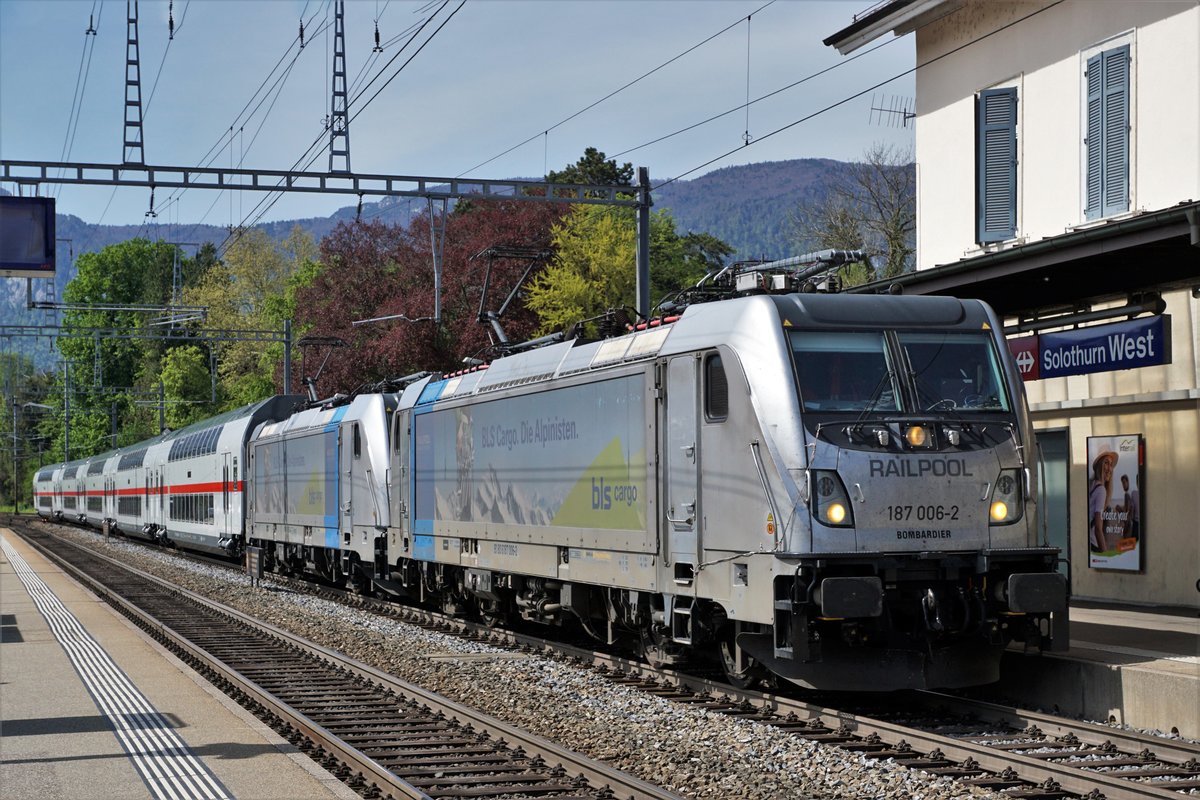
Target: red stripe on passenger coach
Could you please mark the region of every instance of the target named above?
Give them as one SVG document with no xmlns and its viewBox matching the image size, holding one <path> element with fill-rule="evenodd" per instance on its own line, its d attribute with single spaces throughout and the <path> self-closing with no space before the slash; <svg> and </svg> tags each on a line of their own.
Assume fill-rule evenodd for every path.
<svg viewBox="0 0 1200 800">
<path fill-rule="evenodd" d="M 157 487 L 150 487 L 149 494 L 153 495 L 166 494 L 218 493 L 223 491 L 223 482 L 213 482 L 186 484 L 180 484 L 165 486 L 161 490 Z M 127 496 L 140 495 L 146 492 L 146 487 L 128 487 L 115 490 L 115 495 L 120 496 Z M 244 492 L 244 485 L 242 481 L 228 483 L 229 491 L 234 492 Z"/>
</svg>

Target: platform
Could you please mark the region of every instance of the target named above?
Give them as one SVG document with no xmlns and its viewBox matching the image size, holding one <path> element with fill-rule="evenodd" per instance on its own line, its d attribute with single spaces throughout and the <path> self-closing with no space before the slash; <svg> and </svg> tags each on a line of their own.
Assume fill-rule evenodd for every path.
<svg viewBox="0 0 1200 800">
<path fill-rule="evenodd" d="M 0 528 L 0 717 L 0 795 L 8 800 L 67 800 L 188 797 L 272 800 L 279 798 L 356 798 L 352 791 L 223 694 L 5 528 Z"/>
<path fill-rule="evenodd" d="M 1001 668 L 1000 692 L 1027 708 L 1051 710 L 1099 721 L 1111 720 L 1141 729 L 1176 730 L 1185 737 L 1200 740 L 1200 617 L 1194 609 L 1144 609 L 1105 605 L 1073 603 L 1071 610 L 1071 649 L 1065 653 L 1026 655 L 1014 646 L 1006 653 Z"/>
</svg>

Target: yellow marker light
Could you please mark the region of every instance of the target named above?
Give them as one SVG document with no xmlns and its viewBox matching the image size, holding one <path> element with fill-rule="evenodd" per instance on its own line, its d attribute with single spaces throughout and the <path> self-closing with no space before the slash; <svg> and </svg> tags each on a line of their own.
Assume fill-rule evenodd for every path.
<svg viewBox="0 0 1200 800">
<path fill-rule="evenodd" d="M 921 447 L 925 445 L 927 438 L 926 430 L 923 426 L 917 425 L 913 425 L 908 428 L 905 435 L 906 439 L 910 446 L 915 447 Z"/>
<path fill-rule="evenodd" d="M 843 522 L 846 517 L 846 508 L 840 503 L 835 502 L 830 505 L 827 510 L 828 519 L 835 524 L 839 524 Z"/>
<path fill-rule="evenodd" d="M 1008 506 L 1002 501 L 994 501 L 991 506 L 991 516 L 994 521 L 1002 521 L 1008 517 Z"/>
</svg>

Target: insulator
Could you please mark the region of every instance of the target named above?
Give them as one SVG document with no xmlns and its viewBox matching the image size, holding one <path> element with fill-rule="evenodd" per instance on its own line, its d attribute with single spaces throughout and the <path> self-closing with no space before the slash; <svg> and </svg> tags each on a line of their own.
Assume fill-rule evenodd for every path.
<svg viewBox="0 0 1200 800">
<path fill-rule="evenodd" d="M 301 19 L 299 25 L 299 36 L 300 46 L 301 50 L 305 45 L 304 38 L 304 26 L 303 19 Z"/>
</svg>

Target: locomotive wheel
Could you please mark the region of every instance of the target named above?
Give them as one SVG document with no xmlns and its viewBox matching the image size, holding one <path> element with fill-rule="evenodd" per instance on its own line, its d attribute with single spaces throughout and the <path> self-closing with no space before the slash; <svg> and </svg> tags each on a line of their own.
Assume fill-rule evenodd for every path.
<svg viewBox="0 0 1200 800">
<path fill-rule="evenodd" d="M 672 658 L 670 654 L 673 648 L 673 644 L 664 626 L 653 624 L 649 626 L 641 628 L 639 632 L 638 654 L 645 661 L 655 667 L 665 666 L 676 663 L 677 659 Z"/>
<path fill-rule="evenodd" d="M 478 615 L 481 622 L 488 628 L 498 628 L 503 627 L 505 620 L 505 614 L 500 604 L 494 601 L 480 600 L 478 603 Z"/>
<path fill-rule="evenodd" d="M 728 682 L 739 689 L 749 689 L 761 684 L 769 683 L 771 676 L 769 672 L 761 663 L 738 648 L 735 638 L 738 628 L 732 625 L 727 627 L 719 638 L 719 652 L 722 669 Z"/>
</svg>

